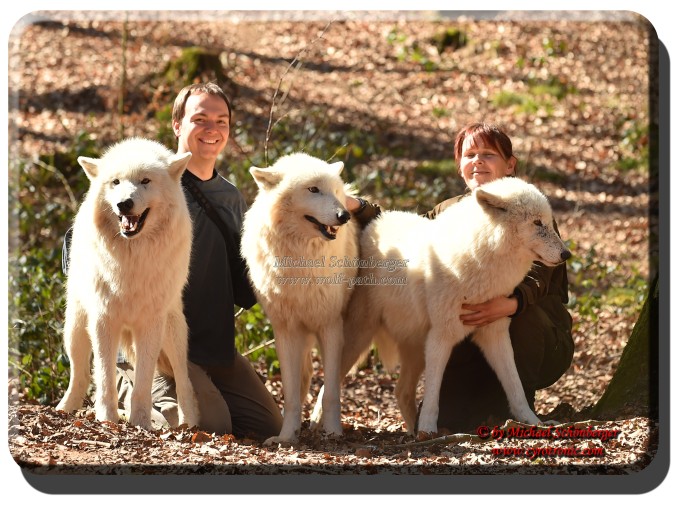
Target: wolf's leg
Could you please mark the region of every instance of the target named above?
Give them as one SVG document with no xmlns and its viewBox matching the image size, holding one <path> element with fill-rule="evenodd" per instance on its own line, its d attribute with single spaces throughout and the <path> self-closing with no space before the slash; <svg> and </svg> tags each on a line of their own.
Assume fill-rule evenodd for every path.
<svg viewBox="0 0 680 505">
<path fill-rule="evenodd" d="M 397 399 L 398 405 L 406 424 L 407 431 L 413 434 L 415 427 L 417 411 L 416 396 L 416 391 L 418 382 L 425 366 L 425 359 L 422 349 L 414 346 L 410 346 L 402 345 L 399 349 L 401 368 L 395 392 Z"/>
<path fill-rule="evenodd" d="M 132 335 L 135 351 L 135 381 L 131 397 L 131 403 L 130 424 L 151 430 L 151 417 L 152 401 L 151 392 L 154 373 L 159 356 L 163 337 L 161 332 L 167 328 L 167 318 L 149 318 L 144 321 L 145 325 L 135 329 Z"/>
<path fill-rule="evenodd" d="M 451 338 L 446 335 L 442 328 L 432 327 L 428 333 L 425 345 L 425 388 L 423 402 L 419 422 L 419 431 L 427 433 L 437 433 L 437 422 L 439 410 L 438 401 L 444 371 L 454 343 L 459 341 L 459 338 Z"/>
<path fill-rule="evenodd" d="M 375 313 L 371 311 L 366 298 L 368 294 L 368 286 L 357 286 L 349 304 L 343 324 L 342 356 L 340 366 L 340 385 L 344 378 L 365 353 L 369 350 L 373 336 L 376 332 L 375 327 L 379 321 Z M 320 389 L 317 399 L 310 417 L 310 429 L 316 429 L 323 424 L 323 399 L 325 395 L 325 384 Z"/>
<path fill-rule="evenodd" d="M 71 412 L 81 407 L 89 386 L 91 378 L 90 360 L 92 355 L 92 346 L 86 328 L 86 314 L 76 306 L 69 306 L 67 308 L 64 335 L 64 347 L 70 361 L 70 379 L 66 393 L 57 406 L 57 410 Z"/>
<path fill-rule="evenodd" d="M 300 395 L 301 405 L 304 405 L 310 393 L 311 381 L 313 373 L 313 368 L 312 351 L 306 353 L 302 358 L 301 365 L 302 367 L 301 372 L 300 391 Z"/>
<path fill-rule="evenodd" d="M 121 333 L 121 325 L 109 318 L 94 321 L 89 324 L 88 330 L 92 336 L 92 342 L 94 354 L 94 369 L 96 389 L 95 396 L 95 408 L 96 418 L 101 421 L 118 422 L 116 379 L 116 363 Z"/>
<path fill-rule="evenodd" d="M 187 354 L 188 330 L 185 318 L 181 310 L 175 310 L 170 312 L 167 323 L 167 329 L 163 351 L 169 362 L 175 382 L 178 404 L 178 421 L 180 425 L 186 423 L 189 427 L 198 426 L 199 422 L 199 413 L 196 395 L 188 375 L 188 358 Z"/>
<path fill-rule="evenodd" d="M 301 424 L 302 407 L 301 402 L 301 387 L 303 371 L 303 365 L 302 360 L 306 358 L 311 350 L 313 340 L 300 331 L 296 332 L 286 328 L 275 333 L 275 345 L 280 364 L 284 399 L 284 417 L 280 435 L 268 439 L 264 442 L 264 446 L 280 443 L 293 443 L 297 442 Z M 274 328 L 279 327 L 273 323 Z"/>
<path fill-rule="evenodd" d="M 510 318 L 504 318 L 495 322 L 482 327 L 473 333 L 473 340 L 480 348 L 491 367 L 495 372 L 506 394 L 511 412 L 518 421 L 530 424 L 541 424 L 540 420 L 529 407 L 515 364 L 514 355 L 508 330 L 510 322 Z"/>
<path fill-rule="evenodd" d="M 320 336 L 323 356 L 324 374 L 324 395 L 322 399 L 324 431 L 328 434 L 338 436 L 342 435 L 340 399 L 341 365 L 343 346 L 343 322 L 341 317 L 335 321 L 330 322 Z"/>
</svg>

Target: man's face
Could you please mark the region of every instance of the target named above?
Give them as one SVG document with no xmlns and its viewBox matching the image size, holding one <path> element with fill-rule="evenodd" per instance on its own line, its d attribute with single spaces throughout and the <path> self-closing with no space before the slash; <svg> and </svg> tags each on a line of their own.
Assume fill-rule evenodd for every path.
<svg viewBox="0 0 680 505">
<path fill-rule="evenodd" d="M 219 154 L 226 146 L 230 132 L 229 125 L 229 110 L 225 101 L 218 96 L 205 93 L 191 94 L 187 100 L 183 119 L 178 123 L 173 121 L 173 129 L 178 139 L 178 152 L 192 152 L 192 159 L 201 160 L 215 160 Z"/>
</svg>

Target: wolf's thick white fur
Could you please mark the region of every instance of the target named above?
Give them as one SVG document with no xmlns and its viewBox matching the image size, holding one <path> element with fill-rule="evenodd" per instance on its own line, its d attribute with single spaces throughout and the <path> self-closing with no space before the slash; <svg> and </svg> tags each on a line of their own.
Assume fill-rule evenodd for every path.
<svg viewBox="0 0 680 505">
<path fill-rule="evenodd" d="M 284 394 L 284 419 L 280 435 L 267 440 L 266 444 L 282 442 L 295 443 L 301 426 L 302 405 L 309 391 L 312 371 L 310 353 L 316 339 L 320 345 L 323 360 L 326 389 L 323 406 L 326 412 L 324 429 L 328 434 L 341 435 L 340 406 L 340 358 L 343 342 L 343 317 L 351 292 L 349 278 L 356 276 L 358 255 L 358 237 L 356 225 L 345 208 L 346 188 L 340 176 L 343 166 L 341 162 L 330 164 L 302 153 L 296 153 L 282 158 L 269 169 L 252 168 L 251 172 L 259 188 L 257 197 L 245 216 L 242 240 L 242 253 L 247 262 L 258 301 L 272 324 L 281 371 Z"/>
<path fill-rule="evenodd" d="M 179 422 L 193 426 L 198 424 L 198 408 L 187 370 L 187 325 L 183 314 L 182 293 L 188 274 L 192 236 L 192 225 L 180 179 L 192 154 L 174 154 L 159 143 L 134 137 L 112 146 L 100 159 L 80 157 L 78 161 L 90 180 L 90 188 L 76 215 L 70 252 L 64 344 L 71 363 L 69 387 L 57 408 L 69 412 L 81 407 L 90 382 L 90 359 L 94 351 L 95 410 L 97 419 L 117 422 L 116 357 L 120 346 L 134 365 L 135 381 L 131 398 L 130 424 L 151 429 L 151 388 L 155 368 L 164 373 L 175 377 L 179 404 Z"/>
<path fill-rule="evenodd" d="M 460 320 L 463 304 L 481 303 L 497 296 L 508 296 L 525 277 L 535 260 L 553 266 L 566 260 L 571 254 L 552 227 L 552 212 L 547 199 L 536 187 L 516 178 L 504 178 L 486 184 L 444 211 L 435 220 L 428 220 L 411 213 L 395 211 L 386 212 L 367 227 L 361 236 L 361 259 L 400 259 L 408 262 L 406 267 L 391 272 L 386 268 L 360 269 L 359 276 L 374 274 L 377 284 L 357 286 L 347 313 L 342 370 L 345 374 L 374 340 L 384 363 L 389 367 L 401 366 L 396 392 L 399 407 L 409 431 L 413 432 L 416 422 L 416 386 L 424 369 L 426 388 L 417 430 L 428 433 L 437 432 L 439 394 L 443 373 L 453 346 L 470 334 L 496 373 L 507 395 L 511 412 L 519 421 L 534 424 L 541 423 L 527 403 L 515 365 L 508 331 L 510 318 L 503 318 L 480 328 L 465 326 Z M 406 282 L 400 285 L 380 279 L 404 277 Z M 474 387 L 474 376 L 459 387 Z"/>
</svg>

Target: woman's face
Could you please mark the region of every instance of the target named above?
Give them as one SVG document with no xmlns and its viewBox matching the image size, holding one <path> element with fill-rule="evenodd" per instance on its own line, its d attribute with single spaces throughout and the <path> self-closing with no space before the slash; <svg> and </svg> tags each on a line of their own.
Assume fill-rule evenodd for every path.
<svg viewBox="0 0 680 505">
<path fill-rule="evenodd" d="M 493 146 L 487 145 L 480 141 L 473 143 L 473 137 L 469 135 L 463 141 L 460 163 L 460 172 L 466 184 L 470 190 L 474 190 L 475 188 L 493 180 L 514 174 L 516 159 L 513 155 L 506 161 L 500 152 Z"/>
</svg>

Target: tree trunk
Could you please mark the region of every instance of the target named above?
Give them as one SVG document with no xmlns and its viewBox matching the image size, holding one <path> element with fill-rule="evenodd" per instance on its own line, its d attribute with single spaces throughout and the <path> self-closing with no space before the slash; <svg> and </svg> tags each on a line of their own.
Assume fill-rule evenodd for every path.
<svg viewBox="0 0 680 505">
<path fill-rule="evenodd" d="M 621 416 L 639 415 L 654 418 L 658 415 L 658 364 L 659 312 L 658 273 L 652 282 L 648 295 L 630 338 L 623 351 L 619 364 L 611 381 L 603 395 L 590 413 L 593 418 L 610 419 Z"/>
</svg>

